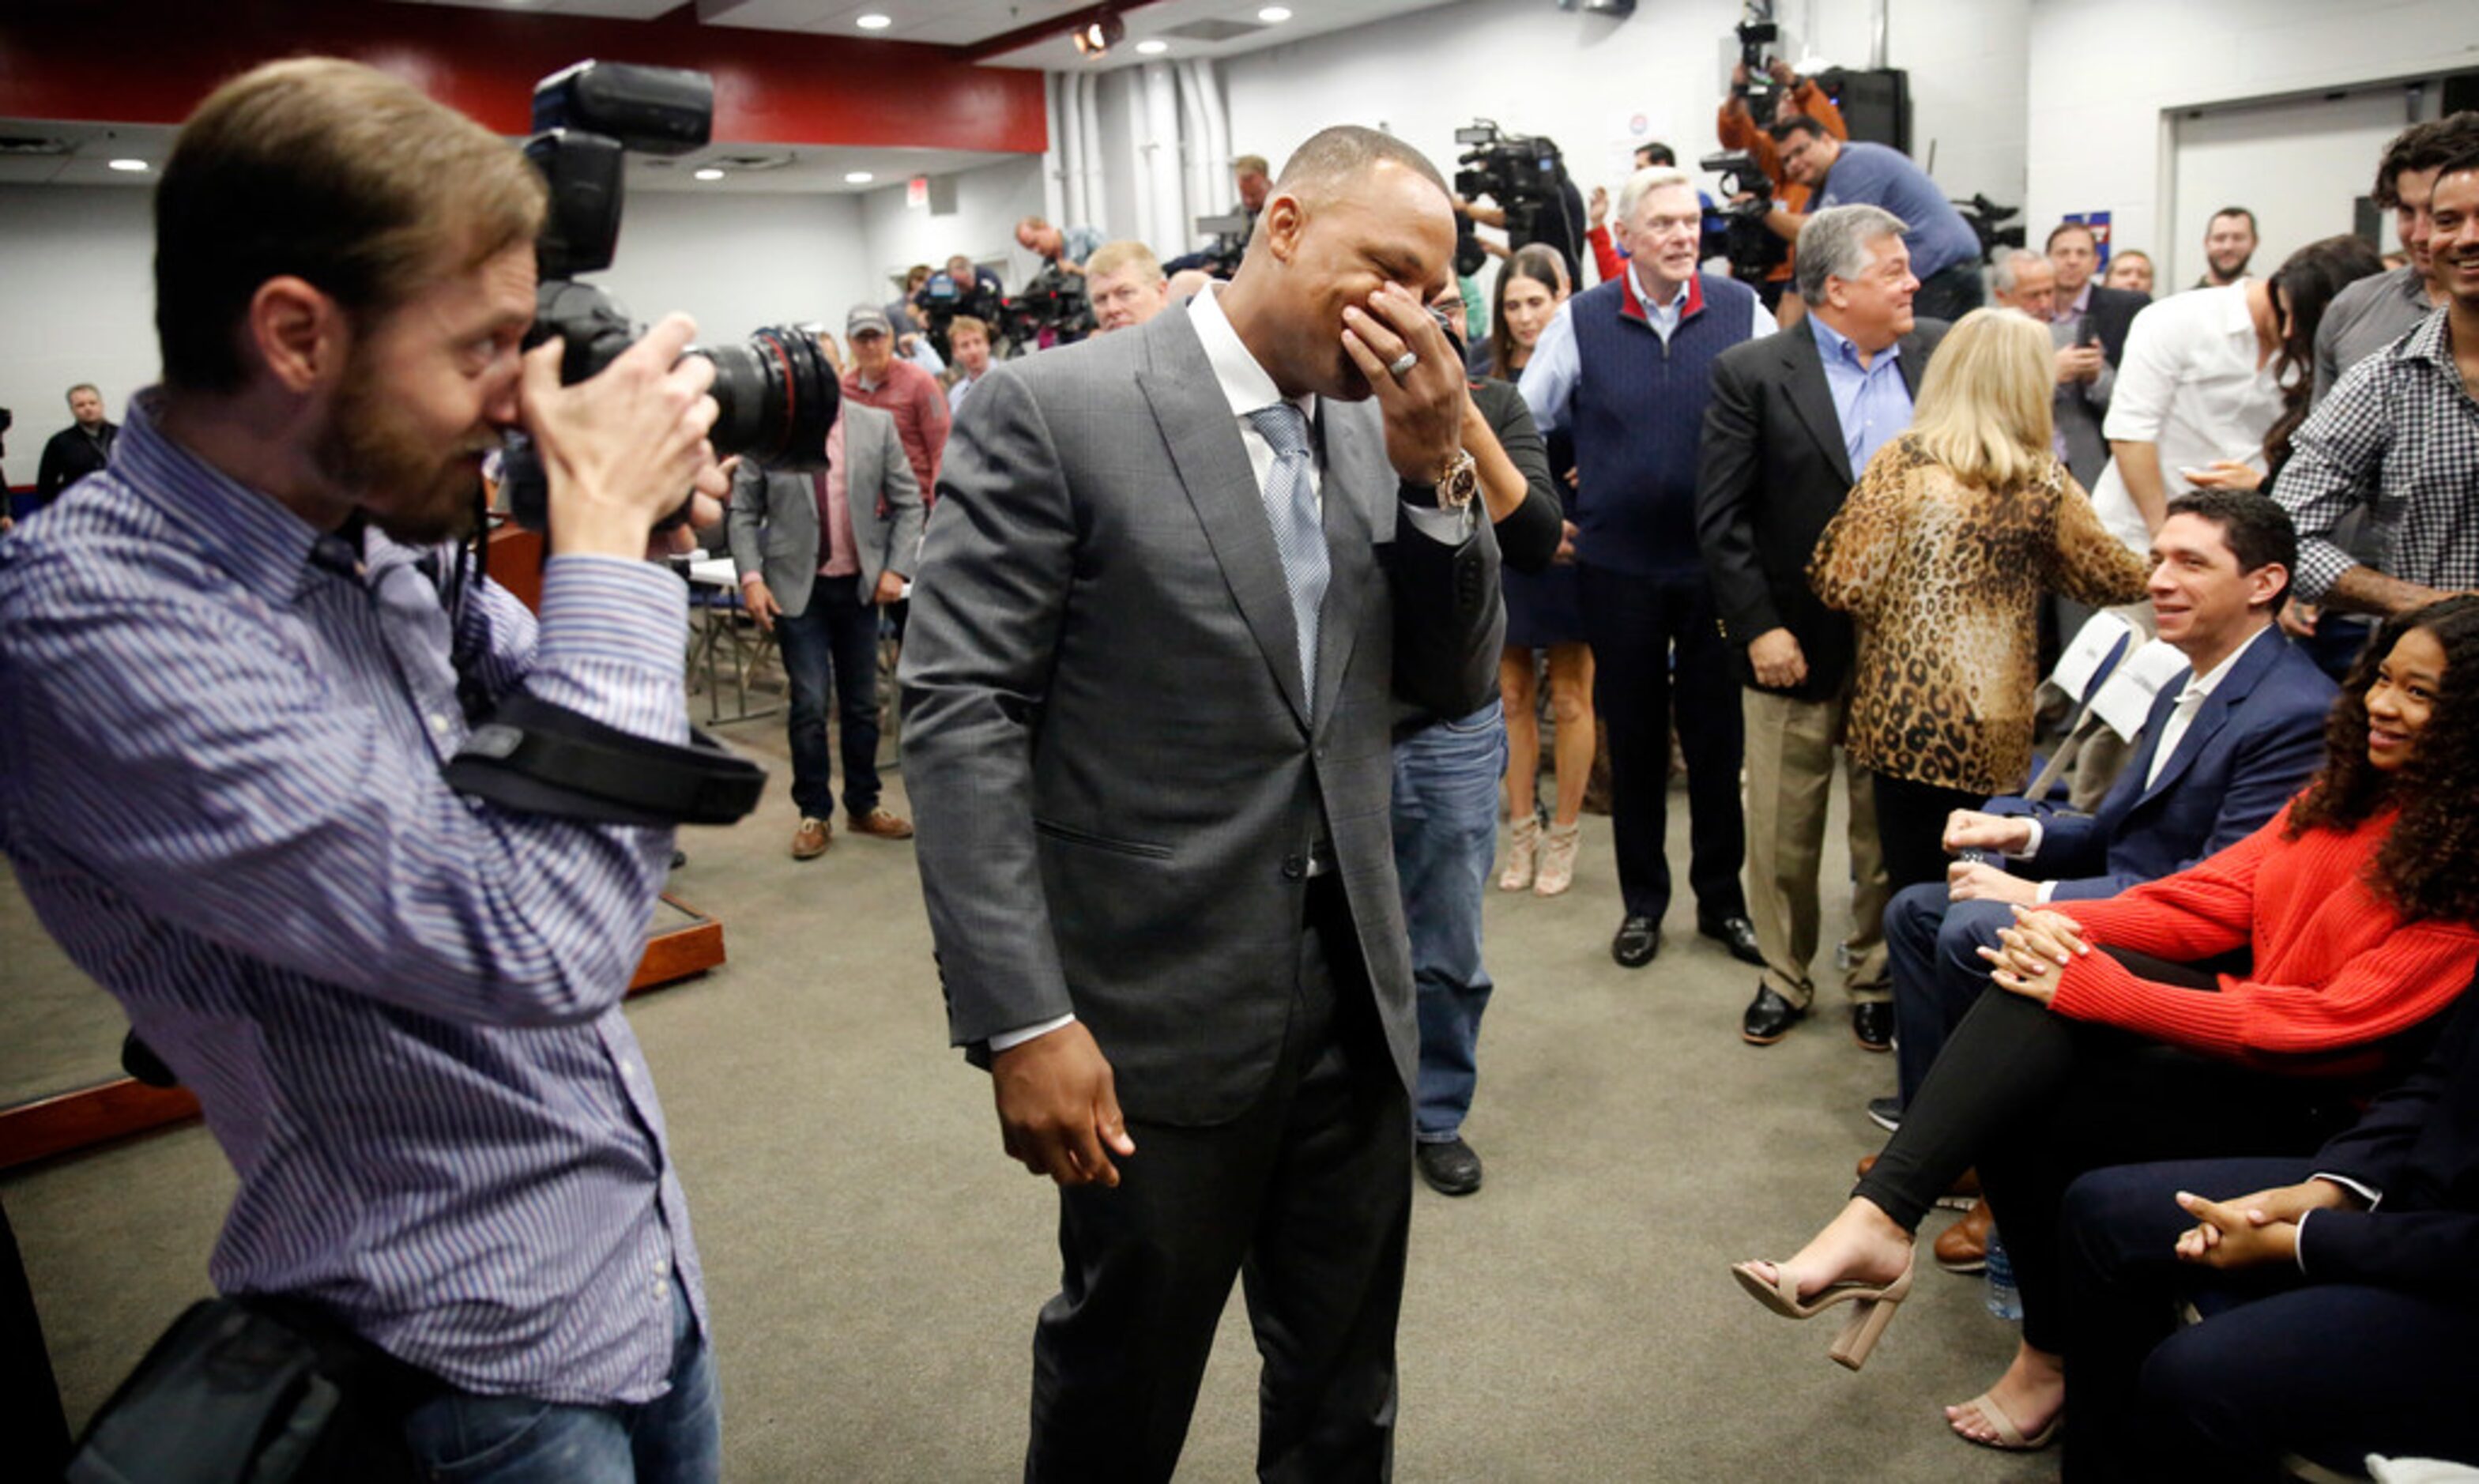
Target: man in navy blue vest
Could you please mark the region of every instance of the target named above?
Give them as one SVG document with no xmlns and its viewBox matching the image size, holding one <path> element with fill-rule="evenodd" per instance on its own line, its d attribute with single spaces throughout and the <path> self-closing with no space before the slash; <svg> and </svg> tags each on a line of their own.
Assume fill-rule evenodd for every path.
<svg viewBox="0 0 2479 1484">
<path fill-rule="evenodd" d="M 1621 189 L 1618 232 L 1631 259 L 1627 272 L 1570 300 L 1543 335 L 1521 379 L 1521 392 L 1542 430 L 1572 428 L 1579 476 L 1576 515 L 1586 632 L 1595 657 L 1595 704 L 1608 729 L 1614 791 L 1614 833 L 1624 914 L 1611 950 L 1618 963 L 1638 968 L 1654 958 L 1672 883 L 1664 852 L 1672 688 L 1675 678 L 1691 808 L 1691 883 L 1697 899 L 1699 930 L 1748 962 L 1761 962 L 1739 879 L 1746 839 L 1738 790 L 1743 737 L 1732 655 L 1724 641 L 1696 534 L 1698 439 L 1709 396 L 1709 367 L 1723 350 L 1775 331 L 1775 321 L 1750 287 L 1696 270 L 1703 210 L 1684 172 L 1658 166 L 1637 171 Z"/>
</svg>

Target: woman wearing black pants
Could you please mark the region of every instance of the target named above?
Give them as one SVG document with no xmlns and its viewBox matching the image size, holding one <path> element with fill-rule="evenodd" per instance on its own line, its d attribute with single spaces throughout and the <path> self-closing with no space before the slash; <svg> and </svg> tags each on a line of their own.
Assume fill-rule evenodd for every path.
<svg viewBox="0 0 2479 1484">
<path fill-rule="evenodd" d="M 1950 814 L 2023 787 L 2030 771 L 2037 668 L 2037 609 L 2044 594 L 2057 591 L 2093 605 L 2132 602 L 2145 594 L 2146 567 L 2107 531 L 2072 477 L 2053 455 L 2052 350 L 2047 327 L 2012 310 L 1981 310 L 1953 327 L 1925 372 L 1911 427 L 1878 450 L 1859 483 L 1821 537 L 1808 576 L 1822 601 L 1853 613 L 1857 644 L 1847 746 L 1874 777 L 1878 825 L 1890 891 L 1946 877 L 1943 832 Z"/>
<path fill-rule="evenodd" d="M 2025 1305 L 2025 1345 L 1990 1391 L 1946 1413 L 1965 1440 L 2011 1449 L 2046 1443 L 2066 1400 L 2056 1228 L 2064 1185 L 2095 1164 L 2185 1156 L 2305 1152 L 2350 1116 L 2350 1097 L 2406 1063 L 2400 1044 L 2463 991 L 2479 963 L 2479 756 L 2464 742 L 2479 725 L 2479 600 L 2461 597 L 2390 620 L 2336 704 L 2325 772 L 2262 831 L 2190 869 L 2108 901 L 2023 913 L 1996 954 L 1992 988 L 1956 1030 L 1878 1162 L 1841 1214 L 1790 1262 L 1740 1264 L 1741 1284 L 1776 1312 L 1802 1317 L 1847 1302 L 1856 1316 L 1836 1356 L 1855 1368 L 1908 1288 L 1912 1232 L 1936 1196 L 1975 1163 L 2012 1256 Z M 2254 957 L 2249 976 L 2209 982 L 2182 967 L 2246 947 Z"/>
</svg>

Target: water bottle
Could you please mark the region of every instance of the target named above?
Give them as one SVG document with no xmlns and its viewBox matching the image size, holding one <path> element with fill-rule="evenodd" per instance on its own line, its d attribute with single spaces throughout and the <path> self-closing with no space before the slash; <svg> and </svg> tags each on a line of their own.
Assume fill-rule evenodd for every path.
<svg viewBox="0 0 2479 1484">
<path fill-rule="evenodd" d="M 1992 1225 L 1987 1242 L 1985 1273 L 1987 1282 L 1986 1306 L 1991 1314 L 2004 1320 L 2020 1321 L 2023 1317 L 2022 1306 L 2012 1268 L 1997 1229 Z"/>
</svg>

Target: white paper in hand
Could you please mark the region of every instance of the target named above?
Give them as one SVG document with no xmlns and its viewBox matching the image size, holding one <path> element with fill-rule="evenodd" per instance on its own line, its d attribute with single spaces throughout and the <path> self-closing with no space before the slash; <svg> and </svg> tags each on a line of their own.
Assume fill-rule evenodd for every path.
<svg viewBox="0 0 2479 1484">
<path fill-rule="evenodd" d="M 2092 699 L 2090 709 L 2123 739 L 2132 742 L 2143 725 L 2156 696 L 2163 685 L 2189 673 L 2191 666 L 2183 652 L 2156 638 L 2137 650 L 2116 667 Z"/>
</svg>

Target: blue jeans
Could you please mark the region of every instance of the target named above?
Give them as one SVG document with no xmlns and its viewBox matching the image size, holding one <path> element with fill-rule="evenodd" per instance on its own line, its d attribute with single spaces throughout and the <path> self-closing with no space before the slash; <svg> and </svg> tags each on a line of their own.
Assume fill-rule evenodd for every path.
<svg viewBox="0 0 2479 1484">
<path fill-rule="evenodd" d="M 789 685 L 789 739 L 793 769 L 792 795 L 804 817 L 831 818 L 834 800 L 826 717 L 831 683 L 838 707 L 846 812 L 853 819 L 862 818 L 877 806 L 882 787 L 875 759 L 880 738 L 877 688 L 879 608 L 861 600 L 858 576 L 817 577 L 803 614 L 778 616 L 775 628 Z"/>
<path fill-rule="evenodd" d="M 463 1484 L 711 1484 L 720 1478 L 721 1401 L 709 1345 L 697 1327 L 677 1275 L 673 1281 L 675 1353 L 668 1393 L 650 1402 L 634 1405 L 561 1405 L 528 1398 L 450 1392 L 416 1407 L 405 1422 L 406 1441 L 427 1478 Z"/>
<path fill-rule="evenodd" d="M 1433 723 L 1393 747 L 1393 840 L 1404 904 L 1417 993 L 1419 1044 L 1416 1133 L 1419 1141 L 1442 1142 L 1455 1139 L 1474 1094 L 1478 1027 L 1494 987 L 1482 962 L 1482 908 L 1495 848 L 1498 782 L 1505 767 L 1506 742 L 1501 704 L 1495 701 L 1459 720 Z"/>
</svg>

